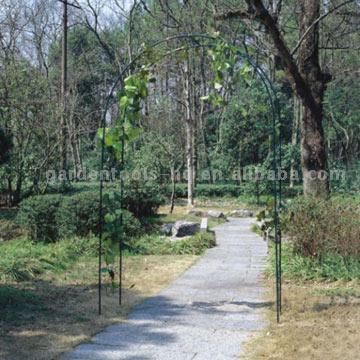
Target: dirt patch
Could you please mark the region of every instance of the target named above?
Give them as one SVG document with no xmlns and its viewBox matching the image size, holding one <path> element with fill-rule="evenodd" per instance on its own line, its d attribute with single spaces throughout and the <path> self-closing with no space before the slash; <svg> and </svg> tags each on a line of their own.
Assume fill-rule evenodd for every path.
<svg viewBox="0 0 360 360">
<path fill-rule="evenodd" d="M 281 324 L 277 325 L 275 321 L 274 309 L 267 311 L 271 326 L 253 339 L 247 346 L 248 355 L 244 358 L 248 360 L 269 359 L 310 360 L 337 360 L 341 359 L 354 360 L 359 358 L 359 346 L 360 332 L 359 328 L 360 314 L 360 285 L 356 283 L 322 283 L 309 283 L 303 284 L 285 283 L 283 289 L 284 297 L 283 312 Z M 269 298 L 274 296 L 273 292 L 269 294 Z M 273 285 L 269 281 L 269 287 Z"/>
<path fill-rule="evenodd" d="M 119 307 L 117 289 L 112 289 L 108 281 L 103 290 L 103 311 L 101 316 L 98 315 L 97 268 L 96 259 L 85 260 L 80 262 L 70 270 L 57 275 L 51 274 L 42 276 L 39 280 L 27 283 L 0 285 L 1 294 L 0 339 L 0 358 L 4 360 L 29 360 L 56 359 L 63 352 L 68 351 L 81 342 L 87 341 L 95 334 L 111 323 L 122 321 L 133 306 L 146 298 L 158 292 L 197 260 L 196 256 L 136 256 L 125 258 L 124 263 L 124 290 L 123 305 Z"/>
</svg>

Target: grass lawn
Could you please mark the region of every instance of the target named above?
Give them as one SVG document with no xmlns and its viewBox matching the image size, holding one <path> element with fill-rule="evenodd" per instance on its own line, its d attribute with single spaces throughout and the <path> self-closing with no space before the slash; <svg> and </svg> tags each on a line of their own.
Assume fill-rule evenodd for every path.
<svg viewBox="0 0 360 360">
<path fill-rule="evenodd" d="M 255 337 L 247 346 L 248 352 L 246 360 L 280 359 L 299 360 L 337 360 L 341 359 L 354 360 L 359 358 L 359 346 L 360 332 L 359 328 L 360 314 L 360 282 L 309 282 L 297 283 L 293 281 L 287 281 L 283 287 L 283 313 L 280 325 L 276 324 L 274 310 L 265 310 L 271 326 Z M 269 293 L 269 299 L 274 299 L 274 292 Z M 273 288 L 273 281 L 267 285 Z"/>
<path fill-rule="evenodd" d="M 173 214 L 168 213 L 168 206 L 161 207 L 157 215 L 150 222 L 154 222 L 155 227 L 150 227 L 150 232 L 137 239 L 131 240 L 134 246 L 139 243 L 139 249 L 146 250 L 142 255 L 127 252 L 124 261 L 124 297 L 122 306 L 118 306 L 118 289 L 112 290 L 107 273 L 103 275 L 104 286 L 103 293 L 103 315 L 98 315 L 97 268 L 97 240 L 93 237 L 64 239 L 52 244 L 32 243 L 23 235 L 1 243 L 0 274 L 0 359 L 9 360 L 26 359 L 43 360 L 56 359 L 62 353 L 70 350 L 79 343 L 87 341 L 96 333 L 111 323 L 123 321 L 131 308 L 136 304 L 157 293 L 195 262 L 198 257 L 206 248 L 212 246 L 213 235 L 209 234 L 174 243 L 169 244 L 155 231 L 159 224 L 181 220 L 200 221 L 201 217 L 187 214 L 186 200 L 178 199 Z M 246 207 L 238 198 L 197 199 L 195 207 L 202 210 L 220 210 L 226 213 L 240 207 Z M 14 212 L 2 212 L 0 222 L 12 231 Z M 209 228 L 214 227 L 226 220 L 209 218 Z M 115 265 L 114 272 L 119 274 Z M 146 243 L 149 248 L 142 246 Z"/>
<path fill-rule="evenodd" d="M 43 360 L 56 359 L 62 353 L 70 350 L 79 343 L 87 341 L 95 334 L 110 324 L 124 320 L 130 309 L 136 304 L 157 293 L 193 264 L 201 253 L 208 247 L 213 246 L 214 235 L 207 234 L 170 244 L 150 226 L 150 233 L 128 241 L 138 241 L 139 245 L 146 244 L 148 248 L 138 247 L 149 251 L 137 254 L 127 251 L 124 259 L 123 296 L 123 306 L 118 305 L 118 289 L 112 290 L 108 274 L 103 274 L 103 314 L 98 316 L 97 261 L 97 241 L 95 237 L 64 239 L 51 244 L 33 243 L 23 235 L 0 243 L 1 256 L 0 261 L 0 359 L 5 360 L 30 359 Z M 186 214 L 186 206 L 181 201 L 170 216 L 164 207 L 154 219 L 156 225 L 182 219 L 193 220 L 199 222 L 201 218 Z M 13 226 L 14 212 L 1 212 L 0 220 L 7 226 Z M 215 226 L 225 220 L 212 219 L 209 226 Z M 115 264 L 114 271 L 119 274 Z"/>
<path fill-rule="evenodd" d="M 148 297 L 157 293 L 196 261 L 197 257 L 192 255 L 164 256 L 129 256 L 124 259 L 124 305 L 119 307 L 118 302 L 117 289 L 114 294 L 109 283 L 103 291 L 103 314 L 99 317 L 97 303 L 97 263 L 96 258 L 87 258 L 82 259 L 69 269 L 60 273 L 48 272 L 29 282 L 0 284 L 0 358 L 4 360 L 32 359 L 42 360 L 56 359 L 61 353 L 72 349 L 75 345 L 88 340 L 93 335 L 109 324 L 124 320 L 131 307 Z"/>
</svg>

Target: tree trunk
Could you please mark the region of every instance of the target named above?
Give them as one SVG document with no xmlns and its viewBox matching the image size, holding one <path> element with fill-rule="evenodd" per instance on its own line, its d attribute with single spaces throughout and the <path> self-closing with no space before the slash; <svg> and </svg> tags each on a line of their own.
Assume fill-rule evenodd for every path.
<svg viewBox="0 0 360 360">
<path fill-rule="evenodd" d="M 276 18 L 270 15 L 261 0 L 246 0 L 257 18 L 266 28 L 272 39 L 279 56 L 281 56 L 284 67 L 293 88 L 303 105 L 303 111 L 300 128 L 301 150 L 301 162 L 303 174 L 303 184 L 305 196 L 326 196 L 329 192 L 329 181 L 328 176 L 324 176 L 327 169 L 327 160 L 322 122 L 323 116 L 323 107 L 322 103 L 326 84 L 330 77 L 322 73 L 319 62 L 319 24 L 317 20 L 320 15 L 320 0 L 299 0 L 300 9 L 299 13 L 300 33 L 300 38 L 306 33 L 298 49 L 298 58 L 296 63 L 292 54 L 289 50 L 279 29 Z"/>
<path fill-rule="evenodd" d="M 304 196 L 326 196 L 329 191 L 329 181 L 328 176 L 323 176 L 327 168 L 327 160 L 323 127 L 322 123 L 323 117 L 323 98 L 326 85 L 326 78 L 320 69 L 319 60 L 319 24 L 311 26 L 320 15 L 320 0 L 314 1 L 304 0 L 300 0 L 300 34 L 303 34 L 312 26 L 308 34 L 300 45 L 298 58 L 299 72 L 309 87 L 316 105 L 316 111 L 304 102 L 302 117 L 300 127 L 301 151 L 301 161 L 303 176 Z"/>
<path fill-rule="evenodd" d="M 199 125 L 202 137 L 203 144 L 204 148 L 204 154 L 207 170 L 208 168 L 209 176 L 209 183 L 212 184 L 214 183 L 213 178 L 211 161 L 209 153 L 209 143 L 207 137 L 206 130 L 204 122 L 204 102 L 200 102 L 200 106 Z"/>
<path fill-rule="evenodd" d="M 175 203 L 175 191 L 176 189 L 175 168 L 172 164 L 171 169 L 171 177 L 172 189 L 170 201 L 170 214 L 172 214 L 174 209 Z"/>
<path fill-rule="evenodd" d="M 191 106 L 191 88 L 190 90 L 191 83 L 191 79 L 189 59 L 186 60 L 184 67 L 184 99 L 186 110 L 185 119 L 186 141 L 186 149 L 187 171 L 188 197 L 188 205 L 193 206 L 194 202 L 194 198 L 193 194 L 194 190 L 194 183 L 193 160 L 193 126 Z"/>
</svg>

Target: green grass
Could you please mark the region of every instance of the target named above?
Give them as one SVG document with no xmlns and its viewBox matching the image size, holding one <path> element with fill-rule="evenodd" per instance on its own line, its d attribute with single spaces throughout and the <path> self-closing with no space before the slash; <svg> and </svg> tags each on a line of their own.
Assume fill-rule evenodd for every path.
<svg viewBox="0 0 360 360">
<path fill-rule="evenodd" d="M 356 298 L 360 298 L 360 293 L 359 289 L 352 287 L 340 286 L 338 286 L 334 288 L 322 288 L 314 289 L 313 291 L 314 295 L 327 296 L 332 297 L 349 298 L 351 297 Z"/>
<path fill-rule="evenodd" d="M 22 231 L 15 221 L 17 210 L 15 209 L 0 209 L 0 242 L 1 240 L 5 241 L 19 236 L 22 234 Z"/>
<path fill-rule="evenodd" d="M 155 234 L 145 235 L 139 238 L 131 240 L 128 245 L 129 249 L 127 253 L 131 254 L 154 255 L 200 255 L 207 249 L 216 246 L 215 235 L 211 232 L 205 233 L 199 232 L 193 236 L 182 240 L 171 241 L 165 236 Z"/>
<path fill-rule="evenodd" d="M 348 205 L 360 205 L 360 192 L 356 192 L 358 193 L 336 193 L 332 194 L 331 199 L 341 204 Z"/>
<path fill-rule="evenodd" d="M 46 272 L 56 273 L 60 273 L 67 269 L 84 257 L 93 257 L 97 255 L 98 241 L 97 237 L 89 237 L 87 238 L 75 238 L 60 240 L 59 242 L 50 244 L 38 243 L 32 243 L 29 239 L 23 238 L 13 240 L 0 244 L 0 281 L 23 281 L 30 280 Z M 211 233 L 199 233 L 192 237 L 185 239 L 172 242 L 157 233 L 154 233 L 134 239 L 130 238 L 126 243 L 127 247 L 126 255 L 132 255 L 136 254 L 147 255 L 175 255 L 186 254 L 197 255 L 202 254 L 204 250 L 215 245 L 215 236 Z"/>
<path fill-rule="evenodd" d="M 340 280 L 345 280 L 347 281 L 360 279 L 360 259 L 350 258 L 345 258 L 339 255 L 333 254 L 325 255 L 321 258 L 315 258 L 313 259 L 295 254 L 290 244 L 284 244 L 282 247 L 282 274 L 285 279 L 302 280 L 329 280 L 333 281 Z M 275 272 L 275 252 L 273 246 L 270 251 L 268 274 L 272 276 Z"/>
<path fill-rule="evenodd" d="M 54 244 L 32 243 L 29 239 L 23 238 L 13 240 L 0 244 L 0 250 L 1 254 L 0 261 L 0 281 L 20 281 L 29 280 L 40 274 L 49 271 L 55 272 L 64 270 L 70 266 L 82 256 L 86 256 L 95 255 L 97 247 L 97 240 L 94 236 L 87 238 L 75 238 L 62 240 Z"/>
<path fill-rule="evenodd" d="M 0 285 L 0 307 L 3 311 L 0 311 L 0 321 L 16 323 L 27 321 L 25 320 L 31 321 L 33 316 L 34 312 L 42 310 L 42 311 L 46 310 L 45 306 L 44 306 L 42 297 L 33 291 L 28 289 L 19 289 L 11 286 L 5 285 Z"/>
</svg>

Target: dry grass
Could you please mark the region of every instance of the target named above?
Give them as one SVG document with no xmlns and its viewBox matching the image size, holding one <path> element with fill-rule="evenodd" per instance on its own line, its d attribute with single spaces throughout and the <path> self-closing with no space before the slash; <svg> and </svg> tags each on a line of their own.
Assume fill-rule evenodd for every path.
<svg viewBox="0 0 360 360">
<path fill-rule="evenodd" d="M 81 342 L 88 341 L 92 335 L 99 331 L 109 324 L 123 320 L 131 307 L 148 297 L 158 292 L 196 261 L 197 256 L 139 256 L 125 258 L 124 285 L 124 297 L 123 306 L 119 307 L 117 292 L 113 293 L 109 285 L 103 292 L 103 313 L 100 317 L 97 312 L 97 286 L 96 259 L 86 260 L 79 263 L 72 269 L 61 274 L 48 274 L 33 282 L 17 284 L 10 284 L 11 293 L 17 295 L 2 310 L 2 314 L 0 318 L 0 356 L 1 360 L 32 360 L 45 360 L 56 359 L 61 353 L 69 350 Z"/>
<path fill-rule="evenodd" d="M 284 287 L 284 301 L 282 321 L 280 325 L 276 325 L 273 311 L 268 310 L 268 315 L 271 323 L 269 328 L 254 338 L 248 345 L 248 353 L 247 360 L 273 359 L 302 360 L 337 360 L 341 359 L 348 360 L 354 360 L 359 359 L 360 342 L 360 331 L 359 327 L 360 315 L 360 285 L 348 283 L 310 283 L 302 284 L 286 283 Z M 274 294 L 268 294 L 273 298 Z"/>
</svg>

